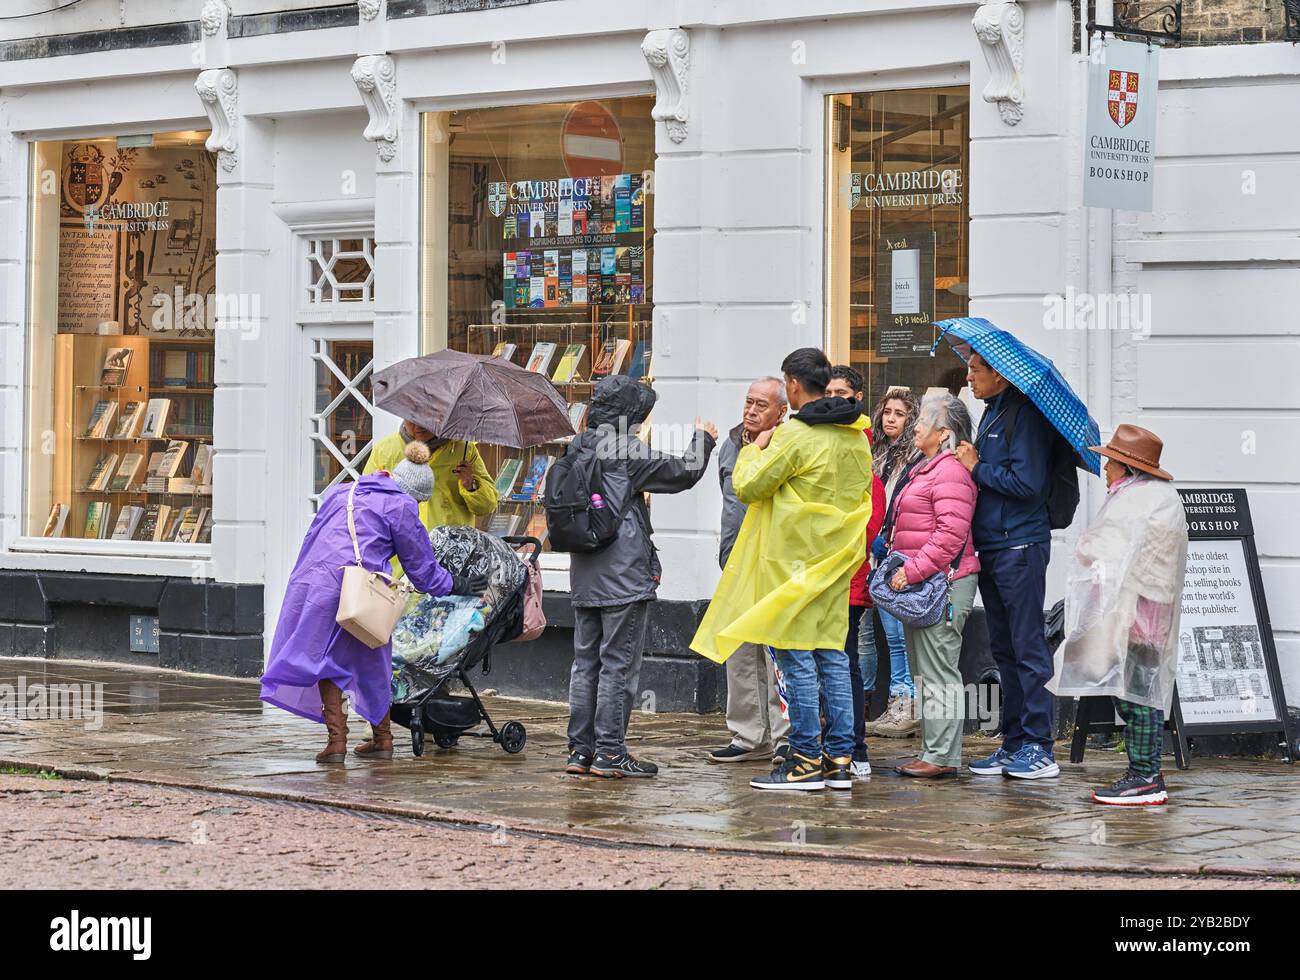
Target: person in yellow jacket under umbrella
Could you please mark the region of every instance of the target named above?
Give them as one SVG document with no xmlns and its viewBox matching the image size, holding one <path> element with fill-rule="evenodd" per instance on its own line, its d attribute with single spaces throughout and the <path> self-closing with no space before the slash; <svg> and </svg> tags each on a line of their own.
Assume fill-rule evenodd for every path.
<svg viewBox="0 0 1300 980">
<path fill-rule="evenodd" d="M 375 443 L 363 472 L 368 474 L 381 470 L 391 471 L 404 457 L 405 445 L 412 440 L 426 442 L 432 451 L 428 464 L 433 473 L 434 481 L 432 495 L 420 505 L 420 520 L 427 529 L 447 525 L 473 525 L 475 517 L 491 514 L 498 506 L 498 495 L 493 478 L 487 469 L 475 443 L 456 440 L 439 440 L 434 433 L 408 420 L 403 422 L 398 431 Z"/>
<path fill-rule="evenodd" d="M 853 714 L 848 659 L 843 647 L 848 628 L 850 582 L 865 558 L 865 529 L 871 514 L 871 455 L 859 402 L 825 396 L 832 366 L 820 349 L 806 347 L 788 355 L 782 365 L 789 405 L 796 413 L 786 422 L 763 433 L 738 453 L 732 477 L 737 498 L 749 507 L 718 586 L 690 648 L 715 662 L 724 662 L 744 642 L 771 647 L 783 677 L 791 728 L 789 757 L 769 774 L 752 780 L 751 787 L 762 790 L 852 789 Z M 819 686 L 824 697 L 825 733 L 819 708 Z"/>
</svg>

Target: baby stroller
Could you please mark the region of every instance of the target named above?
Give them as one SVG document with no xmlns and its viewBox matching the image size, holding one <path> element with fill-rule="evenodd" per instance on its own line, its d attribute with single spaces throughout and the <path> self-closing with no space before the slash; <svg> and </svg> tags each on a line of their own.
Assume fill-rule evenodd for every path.
<svg viewBox="0 0 1300 980">
<path fill-rule="evenodd" d="M 497 728 L 470 680 L 469 672 L 480 663 L 488 674 L 494 645 L 519 637 L 523 628 L 523 602 L 529 576 L 525 561 L 536 567 L 542 542 L 530 537 L 497 537 L 471 527 L 451 526 L 432 529 L 429 537 L 440 563 L 452 573 L 485 572 L 490 584 L 484 601 L 462 597 L 413 596 L 393 635 L 393 698 L 390 720 L 410 730 L 414 756 L 423 755 L 426 731 L 440 748 L 452 748 L 463 735 L 492 739 L 509 754 L 519 753 L 525 746 L 527 735 L 524 725 L 512 720 Z M 458 679 L 470 696 L 466 697 L 449 693 L 451 679 Z M 471 731 L 484 722 L 488 731 Z M 515 550 L 529 548 L 526 555 Z"/>
</svg>

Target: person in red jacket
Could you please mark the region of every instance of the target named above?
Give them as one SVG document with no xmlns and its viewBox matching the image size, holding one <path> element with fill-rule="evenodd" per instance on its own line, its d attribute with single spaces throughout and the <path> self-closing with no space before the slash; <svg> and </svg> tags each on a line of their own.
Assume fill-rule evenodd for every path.
<svg viewBox="0 0 1300 980">
<path fill-rule="evenodd" d="M 871 515 L 865 530 L 868 556 L 851 580 L 849 629 L 845 647 L 849 662 L 853 702 L 854 750 L 852 755 L 851 770 L 854 778 L 864 778 L 870 775 L 870 762 L 865 737 L 866 708 L 864 682 L 860 661 L 859 632 L 861 620 L 871 606 L 867 583 L 871 568 L 871 544 L 879 533 L 886 511 L 884 485 L 878 476 L 873 476 Z M 831 380 L 826 390 L 827 397 L 840 397 L 861 402 L 863 395 L 863 379 L 860 373 L 848 365 L 837 365 L 832 367 Z M 873 655 L 870 659 L 873 681 L 876 659 Z M 869 426 L 863 433 L 870 441 L 871 433 Z"/>
</svg>

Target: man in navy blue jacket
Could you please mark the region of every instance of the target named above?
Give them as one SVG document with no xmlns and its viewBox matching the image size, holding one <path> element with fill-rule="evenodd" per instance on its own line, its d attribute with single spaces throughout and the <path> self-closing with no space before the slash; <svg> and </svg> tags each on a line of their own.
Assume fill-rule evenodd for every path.
<svg viewBox="0 0 1300 980">
<path fill-rule="evenodd" d="M 971 532 L 981 565 L 979 588 L 986 614 L 991 652 L 1000 672 L 1003 745 L 990 756 L 969 766 L 973 773 L 1031 779 L 1057 776 L 1060 770 L 1052 755 L 1052 696 L 1045 686 L 1053 674 L 1053 662 L 1044 633 L 1044 604 L 1051 529 L 1047 507 L 1055 429 L 1030 400 L 975 353 L 968 362 L 968 378 L 974 395 L 987 403 L 974 444 L 962 443 L 956 454 L 970 472 L 979 491 Z"/>
</svg>

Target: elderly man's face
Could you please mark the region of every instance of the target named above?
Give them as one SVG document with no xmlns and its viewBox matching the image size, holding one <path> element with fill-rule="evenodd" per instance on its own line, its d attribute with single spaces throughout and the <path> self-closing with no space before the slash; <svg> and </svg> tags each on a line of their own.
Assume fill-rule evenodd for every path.
<svg viewBox="0 0 1300 980">
<path fill-rule="evenodd" d="M 743 415 L 744 430 L 752 437 L 776 425 L 782 418 L 785 412 L 785 406 L 779 396 L 777 383 L 770 381 L 756 381 L 748 388 Z"/>
</svg>

